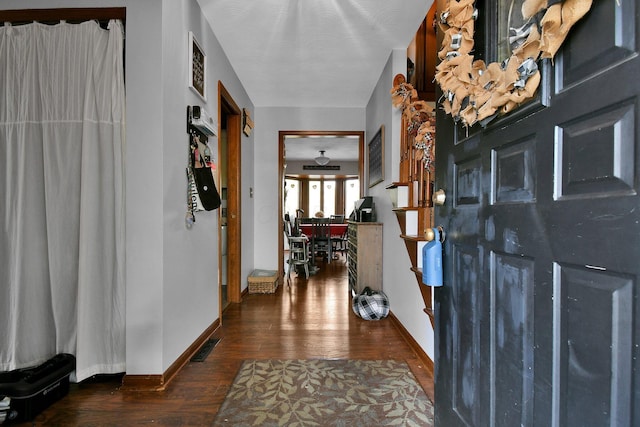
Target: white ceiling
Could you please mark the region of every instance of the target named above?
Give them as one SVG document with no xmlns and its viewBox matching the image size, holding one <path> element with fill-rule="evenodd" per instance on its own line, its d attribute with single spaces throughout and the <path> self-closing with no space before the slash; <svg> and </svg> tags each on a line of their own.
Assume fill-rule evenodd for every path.
<svg viewBox="0 0 640 427">
<path fill-rule="evenodd" d="M 325 150 L 324 155 L 334 161 L 354 161 L 358 159 L 358 150 L 359 138 L 333 137 L 324 137 L 315 137 L 291 138 L 285 137 L 285 156 L 287 160 L 298 161 L 310 160 L 320 156 L 320 151 Z"/>
<path fill-rule="evenodd" d="M 255 107 L 351 107 L 364 108 L 393 49 L 407 49 L 433 0 L 198 0 L 205 16 Z M 287 158 L 294 152 L 287 148 Z M 327 155 L 331 157 L 331 150 L 327 148 Z"/>
</svg>

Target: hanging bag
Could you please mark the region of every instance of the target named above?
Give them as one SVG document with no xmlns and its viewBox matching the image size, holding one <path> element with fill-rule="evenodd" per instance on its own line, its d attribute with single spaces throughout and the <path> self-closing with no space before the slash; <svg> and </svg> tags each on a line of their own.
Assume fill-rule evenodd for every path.
<svg viewBox="0 0 640 427">
<path fill-rule="evenodd" d="M 203 207 L 205 210 L 209 211 L 217 209 L 221 204 L 221 200 L 214 181 L 213 175 L 209 167 L 206 166 L 201 168 L 194 168 L 193 171 L 198 193 Z"/>
<path fill-rule="evenodd" d="M 201 149 L 192 149 L 191 154 L 191 167 L 200 201 L 204 210 L 210 211 L 218 208 L 221 204 L 220 196 L 217 190 L 211 169 L 203 157 Z M 195 161 L 196 151 L 198 154 L 199 162 L 202 167 L 196 167 Z M 198 140 L 196 138 L 196 148 L 200 145 Z"/>
</svg>

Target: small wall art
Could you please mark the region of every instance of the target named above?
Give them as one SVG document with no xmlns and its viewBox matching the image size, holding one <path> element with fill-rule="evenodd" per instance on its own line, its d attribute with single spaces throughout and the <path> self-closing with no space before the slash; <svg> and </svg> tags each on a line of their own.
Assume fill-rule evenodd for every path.
<svg viewBox="0 0 640 427">
<path fill-rule="evenodd" d="M 368 177 L 369 189 L 384 180 L 384 125 L 381 125 L 381 127 L 370 141 L 368 145 Z"/>
<path fill-rule="evenodd" d="M 195 38 L 193 33 L 189 32 L 188 42 L 189 44 L 189 87 L 201 97 L 203 101 L 206 101 L 206 56 L 203 50 Z"/>
<path fill-rule="evenodd" d="M 254 123 L 248 110 L 243 108 L 243 132 L 246 136 L 250 136 L 253 128 L 254 128 Z"/>
</svg>

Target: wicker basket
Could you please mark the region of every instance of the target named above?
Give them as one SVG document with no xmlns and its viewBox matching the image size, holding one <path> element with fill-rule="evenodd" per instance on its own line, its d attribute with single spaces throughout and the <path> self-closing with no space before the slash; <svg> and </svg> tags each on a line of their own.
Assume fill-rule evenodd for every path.
<svg viewBox="0 0 640 427">
<path fill-rule="evenodd" d="M 274 293 L 278 286 L 278 282 L 277 271 L 267 270 L 257 270 L 259 269 L 253 271 L 250 275 L 248 279 L 248 291 L 250 294 L 257 293 Z"/>
</svg>

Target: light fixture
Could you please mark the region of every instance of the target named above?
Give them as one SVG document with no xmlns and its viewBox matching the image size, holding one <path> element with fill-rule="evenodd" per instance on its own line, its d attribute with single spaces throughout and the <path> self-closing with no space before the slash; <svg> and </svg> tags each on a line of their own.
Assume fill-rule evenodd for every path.
<svg viewBox="0 0 640 427">
<path fill-rule="evenodd" d="M 324 155 L 325 151 L 324 150 L 320 150 L 320 156 L 314 159 L 315 161 L 318 165 L 323 166 L 329 163 L 330 159 Z"/>
</svg>

